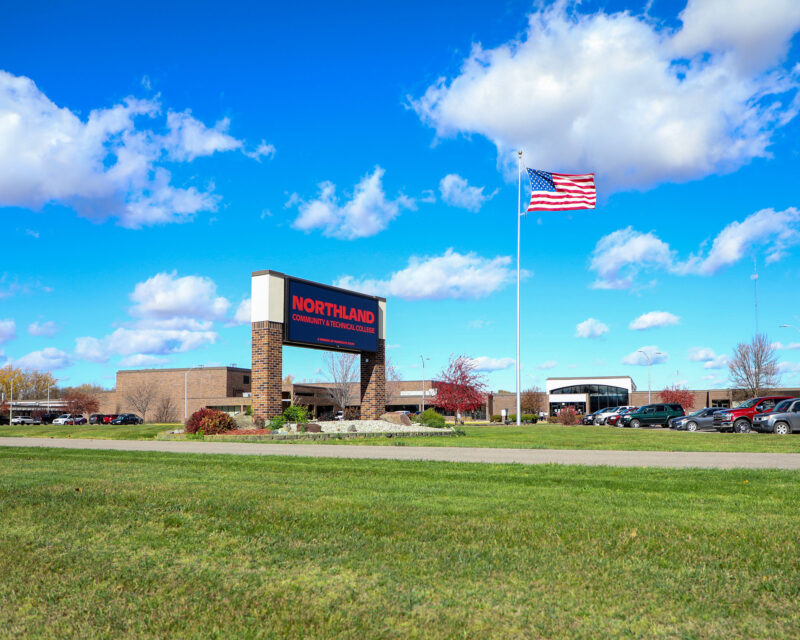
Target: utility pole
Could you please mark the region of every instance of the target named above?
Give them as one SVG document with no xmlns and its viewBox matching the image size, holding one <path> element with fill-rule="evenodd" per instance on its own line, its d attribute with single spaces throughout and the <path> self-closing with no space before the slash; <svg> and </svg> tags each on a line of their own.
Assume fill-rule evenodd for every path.
<svg viewBox="0 0 800 640">
<path fill-rule="evenodd" d="M 645 351 L 640 349 L 638 352 L 644 354 L 647 359 L 648 365 L 648 404 L 652 403 L 651 402 L 651 371 L 652 357 L 659 355 L 663 355 L 663 352 L 654 352 L 652 356 L 650 354 Z"/>
<path fill-rule="evenodd" d="M 428 358 L 424 358 L 420 353 L 420 357 L 422 364 L 422 391 L 421 408 L 421 412 L 425 412 L 425 376 L 424 372 L 425 366 L 425 361 L 430 359 Z"/>
</svg>

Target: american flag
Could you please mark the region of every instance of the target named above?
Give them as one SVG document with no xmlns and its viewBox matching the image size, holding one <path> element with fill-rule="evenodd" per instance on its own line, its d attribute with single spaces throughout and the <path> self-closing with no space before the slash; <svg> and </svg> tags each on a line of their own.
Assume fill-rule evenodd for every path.
<svg viewBox="0 0 800 640">
<path fill-rule="evenodd" d="M 568 174 L 552 173 L 539 170 L 527 169 L 530 178 L 532 192 L 528 211 L 545 210 L 556 211 L 582 209 L 594 209 L 596 202 L 596 192 L 593 173 L 587 174 Z"/>
</svg>

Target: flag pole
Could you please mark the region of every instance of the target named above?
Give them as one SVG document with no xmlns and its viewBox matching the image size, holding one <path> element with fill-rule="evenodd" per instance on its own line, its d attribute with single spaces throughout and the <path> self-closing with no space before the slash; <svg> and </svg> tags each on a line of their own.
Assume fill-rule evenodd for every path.
<svg viewBox="0 0 800 640">
<path fill-rule="evenodd" d="M 521 226 L 521 168 L 522 150 L 518 151 L 518 194 L 517 223 L 517 279 L 516 302 L 516 422 L 517 426 L 521 426 L 521 409 L 520 386 L 520 248 Z"/>
</svg>

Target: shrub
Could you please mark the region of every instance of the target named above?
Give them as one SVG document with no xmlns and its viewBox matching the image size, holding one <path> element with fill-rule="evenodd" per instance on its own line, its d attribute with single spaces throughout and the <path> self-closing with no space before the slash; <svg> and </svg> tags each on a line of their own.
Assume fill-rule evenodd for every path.
<svg viewBox="0 0 800 640">
<path fill-rule="evenodd" d="M 277 430 L 283 427 L 286 423 L 286 419 L 282 416 L 275 416 L 270 419 L 268 427 L 271 430 Z"/>
<path fill-rule="evenodd" d="M 490 422 L 495 422 L 500 423 L 502 420 L 502 416 L 498 414 L 495 414 L 490 417 Z"/>
<path fill-rule="evenodd" d="M 346 420 L 356 420 L 360 419 L 359 409 L 356 407 L 347 407 L 343 412 L 343 418 Z"/>
<path fill-rule="evenodd" d="M 561 409 L 558 416 L 558 422 L 563 425 L 578 425 L 578 416 L 574 408 L 570 406 L 568 406 Z"/>
<path fill-rule="evenodd" d="M 236 428 L 236 424 L 233 418 L 226 413 L 218 410 L 204 408 L 193 413 L 186 422 L 185 429 L 186 433 L 193 434 L 201 430 L 206 435 L 212 435 L 227 432 Z"/>
<path fill-rule="evenodd" d="M 538 422 L 538 415 L 534 414 L 529 414 L 523 413 L 521 416 L 521 422 L 524 423 L 534 423 L 534 424 Z M 509 422 L 516 423 L 516 414 L 510 414 L 508 417 Z"/>
<path fill-rule="evenodd" d="M 253 419 L 253 426 L 258 429 L 264 428 L 265 424 L 265 419 L 261 416 L 255 416 Z"/>
<path fill-rule="evenodd" d="M 252 405 L 248 405 L 245 410 L 245 415 L 250 416 L 252 415 Z"/>
<path fill-rule="evenodd" d="M 307 407 L 299 405 L 293 405 L 286 408 L 283 413 L 283 417 L 286 422 L 295 423 L 299 425 L 302 425 L 308 422 L 308 411 Z"/>
<path fill-rule="evenodd" d="M 426 409 L 423 413 L 418 416 L 419 422 L 429 427 L 438 428 L 445 428 L 445 421 L 444 417 L 433 409 Z"/>
</svg>

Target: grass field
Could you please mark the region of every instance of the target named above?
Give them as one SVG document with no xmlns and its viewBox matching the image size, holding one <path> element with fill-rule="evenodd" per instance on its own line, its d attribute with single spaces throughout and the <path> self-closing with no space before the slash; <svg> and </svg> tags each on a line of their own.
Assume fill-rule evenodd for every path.
<svg viewBox="0 0 800 640">
<path fill-rule="evenodd" d="M 797 534 L 800 476 L 792 472 L 673 470 L 463 464 L 67 451 L 0 448 L 0 637 L 252 638 L 657 638 L 796 639 L 800 625 L 800 545 Z"/>
<path fill-rule="evenodd" d="M 466 435 L 453 438 L 436 438 L 428 437 L 393 439 L 382 437 L 353 440 L 327 441 L 323 443 L 356 446 L 366 444 L 392 446 L 439 446 L 568 449 L 752 452 L 800 453 L 800 436 L 775 436 L 771 434 L 752 434 L 687 433 L 661 429 L 625 429 L 609 427 L 544 425 L 527 426 L 460 426 Z M 152 439 L 159 433 L 177 425 L 101 426 L 71 426 L 46 425 L 42 426 L 0 426 L 0 436 L 25 436 L 124 439 Z"/>
</svg>

